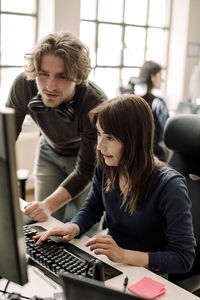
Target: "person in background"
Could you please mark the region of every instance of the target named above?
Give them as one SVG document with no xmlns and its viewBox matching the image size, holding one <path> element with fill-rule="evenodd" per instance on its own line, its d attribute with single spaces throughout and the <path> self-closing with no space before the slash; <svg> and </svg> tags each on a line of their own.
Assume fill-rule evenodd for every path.
<svg viewBox="0 0 200 300">
<path fill-rule="evenodd" d="M 105 93 L 96 85 L 87 79 L 91 70 L 89 52 L 88 47 L 72 34 L 68 32 L 50 34 L 37 43 L 35 47 L 25 56 L 27 62 L 24 72 L 17 76 L 12 85 L 7 101 L 6 106 L 14 108 L 16 113 L 16 124 L 17 138 L 19 134 L 25 117 L 28 113 L 38 126 L 40 130 L 40 136 L 37 148 L 34 165 L 35 185 L 35 200 L 27 205 L 24 212 L 35 221 L 46 221 L 51 214 L 61 220 L 70 219 L 74 215 L 85 199 L 89 189 L 94 172 L 95 164 L 95 155 L 94 146 L 96 142 L 96 129 L 92 127 L 87 113 L 98 104 L 106 99 Z M 67 207 L 65 216 L 65 204 L 73 200 Z"/>
<path fill-rule="evenodd" d="M 166 157 L 165 148 L 163 142 L 163 133 L 166 122 L 169 116 L 168 109 L 164 100 L 160 97 L 156 96 L 152 93 L 153 89 L 160 89 L 162 80 L 162 67 L 158 63 L 151 61 L 146 61 L 143 65 L 140 70 L 139 77 L 145 80 L 147 89 L 146 94 L 142 96 L 149 104 L 152 109 L 155 124 L 154 141 L 154 153 L 161 161 L 166 161 Z"/>
<path fill-rule="evenodd" d="M 154 123 L 151 108 L 143 98 L 132 94 L 126 94 L 106 101 L 96 107 L 89 113 L 92 124 L 96 126 L 98 134 L 97 151 L 97 164 L 91 189 L 87 199 L 83 206 L 70 222 L 41 233 L 37 233 L 34 237 L 38 245 L 52 235 L 62 236 L 64 241 L 70 241 L 75 237 L 79 237 L 90 229 L 99 220 L 105 211 L 108 234 L 95 235 L 87 241 L 86 246 L 97 255 L 105 255 L 112 261 L 131 265 L 145 267 L 160 274 L 188 272 L 193 265 L 195 241 L 193 230 L 191 211 L 191 202 L 189 198 L 185 180 L 182 175 L 156 158 L 153 153 L 153 141 Z"/>
</svg>

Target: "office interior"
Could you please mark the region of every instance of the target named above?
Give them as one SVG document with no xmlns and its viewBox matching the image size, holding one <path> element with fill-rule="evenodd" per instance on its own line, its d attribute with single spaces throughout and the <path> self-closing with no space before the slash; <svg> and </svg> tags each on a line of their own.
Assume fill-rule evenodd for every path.
<svg viewBox="0 0 200 300">
<path fill-rule="evenodd" d="M 162 51 L 162 55 L 159 59 L 159 63 L 164 66 L 163 70 L 164 84 L 161 91 L 155 91 L 165 99 L 168 108 L 171 115 L 174 114 L 180 102 L 188 103 L 188 101 L 197 101 L 193 98 L 199 98 L 190 92 L 190 82 L 195 67 L 198 68 L 200 61 L 200 38 L 199 34 L 200 22 L 199 16 L 200 6 L 200 0 L 187 0 L 181 1 L 179 0 L 163 1 L 168 7 L 170 16 L 164 17 L 169 19 L 167 28 L 169 31 L 168 40 L 164 41 L 165 45 Z M 69 31 L 80 37 L 81 9 L 85 1 L 77 0 L 72 1 L 68 0 L 40 0 L 34 1 L 37 6 L 36 17 L 37 15 L 35 38 L 38 41 L 51 32 Z M 27 189 L 33 192 L 33 180 L 32 169 L 34 157 L 34 153 L 39 133 L 37 126 L 28 120 L 27 120 L 21 133 L 17 143 L 17 158 L 19 169 L 24 169 L 29 170 L 29 175 L 27 183 Z M 120 84 L 126 84 L 128 80 L 127 73 L 124 79 L 122 74 L 122 81 L 117 83 L 116 92 L 113 88 L 110 92 L 108 84 L 104 86 L 106 81 L 96 79 L 97 84 L 107 93 L 108 97 L 113 97 L 117 94 Z M 13 77 L 9 84 L 1 79 L 1 98 L 0 105 L 6 101 L 6 97 L 9 90 L 9 86 L 15 78 Z M 138 71 L 131 76 L 137 76 L 139 68 L 134 68 Z M 32 37 L 32 41 L 28 41 L 29 45 L 35 42 Z M 18 73 L 22 71 L 22 68 L 17 70 Z M 95 81 L 95 76 L 90 79 Z M 152 59 L 156 62 L 156 56 Z M 23 58 L 24 53 L 21 53 L 21 57 Z M 91 2 L 96 4 L 96 0 Z M 91 3 L 86 0 L 86 4 Z M 9 31 L 10 36 L 13 31 Z M 143 63 L 145 58 L 139 63 Z M 26 155 L 28 149 L 29 156 Z M 90 40 L 85 33 L 88 41 Z M 149 3 L 147 0 L 143 3 Z M 25 48 L 24 51 L 30 50 Z M 157 42 L 155 40 L 155 48 Z"/>
<path fill-rule="evenodd" d="M 160 95 L 165 99 L 171 116 L 175 115 L 180 102 L 189 103 L 200 105 L 200 95 L 193 96 L 190 88 L 192 76 L 195 68 L 200 68 L 200 36 L 199 32 L 200 24 L 200 0 L 170 0 L 170 7 L 169 39 L 165 51 L 167 52 L 164 71 L 165 77 L 165 83 Z M 37 41 L 52 32 L 69 31 L 80 37 L 81 8 L 81 0 L 37 0 L 37 29 Z M 40 133 L 36 125 L 28 118 L 23 126 L 23 130 L 20 135 L 16 144 L 17 166 L 19 169 L 28 171 L 28 178 L 26 182 L 26 196 L 29 202 L 33 199 L 34 194 L 33 164 L 36 145 Z M 116 94 L 118 93 L 118 87 L 116 87 Z M 112 93 L 110 96 L 115 97 Z M 4 84 L 1 81 L 1 86 Z"/>
</svg>

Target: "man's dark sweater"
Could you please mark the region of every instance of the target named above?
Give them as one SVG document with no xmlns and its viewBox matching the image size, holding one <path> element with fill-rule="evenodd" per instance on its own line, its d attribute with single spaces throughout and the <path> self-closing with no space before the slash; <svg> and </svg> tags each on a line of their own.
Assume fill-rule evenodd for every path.
<svg viewBox="0 0 200 300">
<path fill-rule="evenodd" d="M 47 143 L 59 154 L 65 156 L 77 156 L 77 162 L 74 170 L 66 179 L 62 184 L 69 192 L 74 197 L 86 187 L 93 177 L 95 165 L 95 153 L 94 149 L 96 142 L 96 130 L 90 123 L 88 112 L 102 101 L 107 98 L 103 91 L 93 83 L 89 81 L 88 86 L 77 85 L 75 94 L 73 107 L 75 111 L 75 116 L 72 122 L 68 124 L 59 118 L 53 109 L 43 114 L 33 112 L 28 109 L 28 103 L 38 92 L 35 80 L 27 80 L 25 74 L 21 73 L 15 80 L 12 85 L 6 106 L 14 108 L 16 113 L 16 122 L 17 136 L 19 135 L 23 121 L 26 115 L 29 114 L 38 126 Z"/>
</svg>

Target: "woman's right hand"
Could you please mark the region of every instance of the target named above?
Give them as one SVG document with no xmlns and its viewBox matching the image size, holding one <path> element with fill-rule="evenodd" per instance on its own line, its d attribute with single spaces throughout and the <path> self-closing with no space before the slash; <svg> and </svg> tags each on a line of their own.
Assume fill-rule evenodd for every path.
<svg viewBox="0 0 200 300">
<path fill-rule="evenodd" d="M 60 226 L 56 227 L 51 230 L 50 230 L 43 232 L 36 233 L 36 234 L 34 237 L 33 235 L 33 239 L 37 240 L 36 244 L 38 245 L 47 239 L 48 237 L 53 236 L 60 236 L 62 237 L 64 241 L 69 241 L 79 234 L 80 229 L 78 225 L 74 223 L 67 223 Z"/>
</svg>

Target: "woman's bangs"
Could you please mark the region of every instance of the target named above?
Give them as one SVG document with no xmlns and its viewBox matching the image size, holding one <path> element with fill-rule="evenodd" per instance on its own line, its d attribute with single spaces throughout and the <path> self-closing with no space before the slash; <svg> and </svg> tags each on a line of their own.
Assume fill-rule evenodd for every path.
<svg viewBox="0 0 200 300">
<path fill-rule="evenodd" d="M 119 139 L 119 125 L 117 121 L 116 120 L 116 115 L 112 114 L 112 112 L 111 110 L 107 110 L 102 112 L 101 113 L 98 117 L 98 121 L 100 125 L 102 130 L 107 134 L 111 135 L 117 139 Z"/>
</svg>

